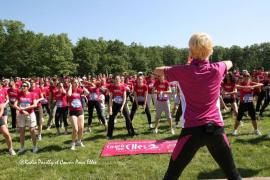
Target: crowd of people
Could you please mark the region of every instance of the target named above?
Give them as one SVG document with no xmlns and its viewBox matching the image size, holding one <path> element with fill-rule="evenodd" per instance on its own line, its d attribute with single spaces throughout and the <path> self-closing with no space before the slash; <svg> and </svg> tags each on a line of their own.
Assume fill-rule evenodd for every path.
<svg viewBox="0 0 270 180">
<path fill-rule="evenodd" d="M 9 154 L 16 155 L 12 145 L 12 140 L 9 129 L 13 132 L 19 131 L 20 141 L 20 148 L 18 153 L 22 153 L 27 150 L 24 145 L 25 139 L 25 128 L 28 127 L 33 145 L 32 153 L 38 152 L 37 141 L 42 140 L 43 125 L 49 130 L 54 126 L 56 129 L 56 135 L 68 134 L 68 126 L 72 126 L 72 137 L 71 150 L 75 150 L 77 146 L 84 147 L 83 140 L 83 132 L 91 132 L 94 109 L 96 110 L 97 118 L 104 127 L 104 129 L 107 133 L 107 139 L 112 139 L 117 115 L 119 113 L 124 117 L 128 136 L 132 137 L 136 135 L 135 129 L 133 123 L 138 108 L 141 107 L 145 113 L 148 124 L 148 128 L 154 133 L 159 133 L 159 122 L 164 111 L 169 127 L 170 133 L 175 135 L 175 128 L 179 127 L 180 118 L 182 114 L 182 110 L 186 105 L 184 99 L 181 99 L 181 89 L 179 85 L 176 81 L 169 82 L 164 76 L 156 76 L 152 74 L 144 75 L 141 71 L 137 74 L 132 76 L 126 74 L 113 76 L 101 74 L 96 76 L 70 77 L 70 76 L 61 77 L 33 78 L 17 78 L 3 79 L 0 85 L 0 131 L 4 136 L 8 146 Z M 228 72 L 222 83 L 220 99 L 222 108 L 227 109 L 230 104 L 231 111 L 235 119 L 234 129 L 231 135 L 238 135 L 237 131 L 246 110 L 251 119 L 254 131 L 257 135 L 261 135 L 257 125 L 257 121 L 258 117 L 262 117 L 265 110 L 270 101 L 269 89 L 270 85 L 270 75 L 262 69 L 249 73 L 245 70 L 241 73 L 238 71 Z M 155 117 L 154 124 L 152 124 L 151 108 L 155 110 Z M 84 110 L 88 111 L 88 118 L 85 124 Z M 48 120 L 45 124 L 44 115 L 48 115 Z M 8 122 L 8 114 L 10 114 L 11 123 Z M 64 126 L 64 132 L 61 132 L 61 126 Z M 86 123 L 88 127 L 84 127 Z M 259 116 L 255 114 L 258 112 Z"/>
</svg>

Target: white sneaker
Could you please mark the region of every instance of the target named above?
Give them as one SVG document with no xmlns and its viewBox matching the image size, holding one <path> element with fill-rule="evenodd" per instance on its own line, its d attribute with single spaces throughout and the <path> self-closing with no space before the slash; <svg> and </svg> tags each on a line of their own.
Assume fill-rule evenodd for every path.
<svg viewBox="0 0 270 180">
<path fill-rule="evenodd" d="M 236 136 L 237 134 L 237 130 L 233 130 L 232 135 L 232 136 Z"/>
<path fill-rule="evenodd" d="M 87 133 L 91 133 L 91 128 L 89 126 L 86 131 Z"/>
<path fill-rule="evenodd" d="M 153 127 L 153 125 L 151 124 L 149 124 L 149 128 L 152 129 Z"/>
<path fill-rule="evenodd" d="M 27 150 L 23 147 L 21 147 L 18 152 L 18 154 L 20 154 L 26 151 Z"/>
<path fill-rule="evenodd" d="M 41 141 L 42 139 L 42 137 L 40 133 L 37 138 L 38 141 Z"/>
<path fill-rule="evenodd" d="M 262 135 L 260 131 L 257 129 L 258 130 L 254 130 L 254 132 L 256 135 L 261 136 Z"/>
<path fill-rule="evenodd" d="M 72 143 L 71 146 L 71 150 L 75 150 L 76 149 L 75 144 L 76 143 Z"/>
<path fill-rule="evenodd" d="M 115 125 L 117 123 L 117 119 L 115 119 L 114 121 Z"/>
<path fill-rule="evenodd" d="M 16 153 L 13 149 L 9 149 L 9 155 L 14 156 L 16 155 Z"/>
<path fill-rule="evenodd" d="M 174 136 L 175 132 L 173 128 L 171 130 L 171 134 L 173 134 Z"/>
<path fill-rule="evenodd" d="M 51 130 L 51 126 L 48 126 L 47 129 L 49 132 Z"/>
<path fill-rule="evenodd" d="M 156 127 L 153 132 L 156 134 L 158 133 L 158 129 Z"/>
<path fill-rule="evenodd" d="M 76 144 L 78 146 L 85 147 L 85 145 L 81 142 L 83 141 L 77 141 Z"/>
<path fill-rule="evenodd" d="M 38 151 L 38 149 L 35 145 L 32 149 L 33 154 L 34 153 L 37 153 Z"/>
</svg>

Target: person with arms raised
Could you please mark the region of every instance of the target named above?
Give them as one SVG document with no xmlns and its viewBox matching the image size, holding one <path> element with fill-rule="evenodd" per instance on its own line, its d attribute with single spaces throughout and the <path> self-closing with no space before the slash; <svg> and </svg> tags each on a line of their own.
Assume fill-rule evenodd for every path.
<svg viewBox="0 0 270 180">
<path fill-rule="evenodd" d="M 170 67 L 159 67 L 154 70 L 154 73 L 159 76 L 165 76 L 168 81 L 178 81 L 181 92 L 182 117 L 182 130 L 179 138 L 171 157 L 167 171 L 164 177 L 165 180 L 173 180 L 178 179 L 184 169 L 191 160 L 200 147 L 206 146 L 215 160 L 224 172 L 227 178 L 235 180 L 242 179 L 235 165 L 232 155 L 228 140 L 224 131 L 224 125 L 219 105 L 220 105 L 219 100 L 221 83 L 226 73 L 232 66 L 232 61 L 225 61 L 214 63 L 209 63 L 209 58 L 213 52 L 213 43 L 211 38 L 206 33 L 194 33 L 189 41 L 189 51 L 193 61 L 188 65 L 178 65 Z"/>
</svg>

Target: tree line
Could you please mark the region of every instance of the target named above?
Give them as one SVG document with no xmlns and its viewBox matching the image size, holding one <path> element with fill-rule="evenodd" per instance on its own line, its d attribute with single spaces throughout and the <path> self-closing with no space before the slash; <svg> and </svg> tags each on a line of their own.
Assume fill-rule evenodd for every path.
<svg viewBox="0 0 270 180">
<path fill-rule="evenodd" d="M 158 46 L 145 47 L 141 44 L 133 43 L 127 45 L 118 40 L 111 40 L 107 41 L 102 38 L 96 39 L 90 39 L 86 37 L 80 38 L 74 46 L 66 33 L 46 35 L 42 33 L 38 33 L 25 29 L 25 25 L 21 22 L 12 20 L 0 20 L 0 76 L 16 76 L 25 77 L 29 76 L 76 75 L 81 75 L 105 73 L 134 73 L 139 71 L 150 72 L 157 66 L 166 65 L 184 64 L 187 62 L 188 52 L 187 48 L 178 48 L 171 46 L 166 46 L 162 47 Z M 214 46 L 214 52 L 211 58 L 212 62 L 224 59 L 231 59 L 234 64 L 234 68 L 252 70 L 262 66 L 266 69 L 270 69 L 270 42 L 264 42 L 266 43 L 256 44 L 250 46 L 242 47 L 235 45 L 229 48 L 218 46 Z"/>
</svg>

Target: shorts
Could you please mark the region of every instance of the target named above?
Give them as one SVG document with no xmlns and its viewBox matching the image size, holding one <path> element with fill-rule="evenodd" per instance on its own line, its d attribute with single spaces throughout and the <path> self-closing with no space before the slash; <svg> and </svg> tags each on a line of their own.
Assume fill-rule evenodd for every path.
<svg viewBox="0 0 270 180">
<path fill-rule="evenodd" d="M 240 103 L 239 106 L 238 110 L 237 121 L 241 121 L 245 111 L 248 111 L 248 114 L 254 122 L 256 119 L 256 113 L 255 108 L 253 102 L 248 102 L 250 103 Z"/>
<path fill-rule="evenodd" d="M 2 116 L 8 116 L 8 110 L 5 106 L 4 111 Z"/>
<path fill-rule="evenodd" d="M 4 125 L 5 125 L 5 120 L 4 122 L 3 118 L 0 118 L 0 127 Z"/>
<path fill-rule="evenodd" d="M 23 128 L 27 125 L 27 126 L 33 128 L 31 127 L 36 127 L 37 123 L 36 118 L 36 116 L 34 112 L 32 112 L 32 113 L 28 115 L 23 115 L 25 114 L 18 113 L 17 117 L 18 127 Z"/>
<path fill-rule="evenodd" d="M 230 103 L 231 104 L 237 101 L 236 100 L 235 98 L 224 98 L 223 100 L 225 104 L 229 104 Z"/>
<path fill-rule="evenodd" d="M 156 118 L 158 121 L 161 117 L 162 112 L 164 111 L 167 119 L 171 119 L 170 105 L 169 101 L 159 101 L 157 100 L 155 105 L 156 109 Z"/>
<path fill-rule="evenodd" d="M 83 110 L 79 110 L 81 111 L 71 111 L 69 112 L 69 116 L 78 116 L 76 117 L 83 115 Z"/>
<path fill-rule="evenodd" d="M 105 95 L 105 103 L 108 104 L 109 104 L 110 96 L 109 95 Z"/>
<path fill-rule="evenodd" d="M 34 108 L 35 116 L 36 114 L 37 125 L 41 125 L 42 124 L 43 116 L 43 112 L 42 107 L 36 107 L 38 108 Z"/>
</svg>

